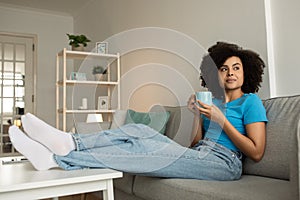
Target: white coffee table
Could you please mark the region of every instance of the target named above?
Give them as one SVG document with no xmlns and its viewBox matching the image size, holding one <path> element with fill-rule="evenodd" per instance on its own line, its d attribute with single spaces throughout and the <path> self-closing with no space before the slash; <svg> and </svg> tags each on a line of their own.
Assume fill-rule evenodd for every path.
<svg viewBox="0 0 300 200">
<path fill-rule="evenodd" d="M 90 169 L 66 171 L 61 169 L 53 169 L 45 171 L 38 171 L 33 168 L 31 164 L 27 161 L 19 163 L 9 164 L 3 164 L 2 160 L 1 158 L 0 169 L 0 200 L 14 199 L 36 199 L 49 198 L 96 191 L 103 191 L 104 200 L 114 200 L 113 189 L 113 179 L 122 177 L 122 172 L 109 169 Z"/>
</svg>

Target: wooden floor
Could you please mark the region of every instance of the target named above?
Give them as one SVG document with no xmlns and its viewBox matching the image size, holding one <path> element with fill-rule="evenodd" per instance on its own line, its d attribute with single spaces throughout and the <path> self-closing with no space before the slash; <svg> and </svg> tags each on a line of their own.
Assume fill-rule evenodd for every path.
<svg viewBox="0 0 300 200">
<path fill-rule="evenodd" d="M 59 197 L 59 200 L 102 200 L 102 192 L 94 192 L 90 193 L 86 193 L 85 195 L 77 194 L 79 195 L 74 195 Z M 53 200 L 50 198 L 51 199 L 47 198 L 49 199 L 42 199 L 45 200 Z"/>
</svg>

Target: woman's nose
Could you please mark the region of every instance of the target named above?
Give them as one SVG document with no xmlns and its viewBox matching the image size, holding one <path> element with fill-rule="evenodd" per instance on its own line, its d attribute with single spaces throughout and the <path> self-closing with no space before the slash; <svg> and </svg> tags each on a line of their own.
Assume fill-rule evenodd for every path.
<svg viewBox="0 0 300 200">
<path fill-rule="evenodd" d="M 233 76 L 233 73 L 230 71 L 228 71 L 227 75 L 228 77 Z"/>
</svg>

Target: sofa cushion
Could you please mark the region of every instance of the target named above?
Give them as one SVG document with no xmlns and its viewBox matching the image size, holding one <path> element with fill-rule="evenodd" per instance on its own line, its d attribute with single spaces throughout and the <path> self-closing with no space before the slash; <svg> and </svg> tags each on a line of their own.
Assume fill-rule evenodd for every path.
<svg viewBox="0 0 300 200">
<path fill-rule="evenodd" d="M 254 176 L 243 175 L 239 181 L 209 181 L 189 179 L 166 179 L 136 176 L 133 191 L 135 195 L 141 198 L 151 200 L 167 200 L 165 199 L 180 200 L 184 199 L 193 200 L 212 200 L 210 199 L 219 200 L 238 200 L 242 199 L 255 200 L 261 199 L 266 200 L 270 200 L 293 199 L 290 189 L 290 181 Z"/>
<path fill-rule="evenodd" d="M 290 162 L 290 155 L 297 155 L 297 148 L 295 145 L 296 143 L 292 142 L 296 137 L 299 119 L 300 119 L 300 96 L 294 96 L 290 97 L 284 97 L 276 98 L 265 100 L 263 102 L 267 112 L 267 116 L 269 121 L 267 125 L 266 140 L 266 147 L 265 154 L 263 158 L 260 162 L 256 163 L 246 157 L 244 164 L 244 174 L 249 174 L 273 177 L 275 178 L 286 179 L 288 180 L 290 177 L 290 170 L 289 166 Z"/>
<path fill-rule="evenodd" d="M 106 130 L 110 128 L 111 124 L 110 122 L 99 122 L 101 123 L 95 122 L 90 123 L 84 122 L 78 122 L 75 124 L 76 132 L 81 134 L 90 133 L 94 133 L 99 132 L 103 130 Z"/>
<path fill-rule="evenodd" d="M 170 116 L 169 112 L 164 111 L 156 112 L 150 111 L 152 112 L 139 112 L 129 109 L 127 112 L 126 118 L 125 120 L 125 124 L 134 123 L 138 123 L 146 125 L 161 133 L 161 134 L 165 134 L 166 127 L 166 123 L 168 122 Z"/>
<path fill-rule="evenodd" d="M 191 135 L 192 131 L 193 119 L 193 113 L 188 110 L 187 106 L 178 106 L 176 107 L 166 106 L 164 107 L 166 111 L 170 112 L 170 118 L 167 124 L 166 132 L 166 136 L 167 136 L 183 146 L 187 146 L 186 147 L 190 146 L 192 140 Z"/>
<path fill-rule="evenodd" d="M 116 110 L 113 115 L 113 118 L 112 123 L 110 129 L 115 129 L 125 124 L 126 114 L 127 116 L 127 110 Z"/>
</svg>

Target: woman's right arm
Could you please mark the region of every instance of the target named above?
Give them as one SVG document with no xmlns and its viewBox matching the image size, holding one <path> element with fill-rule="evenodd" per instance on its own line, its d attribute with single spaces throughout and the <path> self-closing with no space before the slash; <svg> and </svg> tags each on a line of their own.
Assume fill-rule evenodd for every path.
<svg viewBox="0 0 300 200">
<path fill-rule="evenodd" d="M 192 143 L 191 141 L 191 146 L 193 146 L 199 142 L 202 138 L 202 118 L 201 118 L 198 116 L 194 115 L 194 119 L 192 133 L 191 135 L 192 139 L 191 137 Z"/>
<path fill-rule="evenodd" d="M 193 146 L 198 143 L 198 141 L 202 139 L 202 118 L 200 118 L 200 113 L 197 105 L 196 104 L 195 95 L 191 95 L 188 102 L 188 108 L 194 115 L 193 125 L 192 129 L 191 138 L 191 146 Z"/>
</svg>

